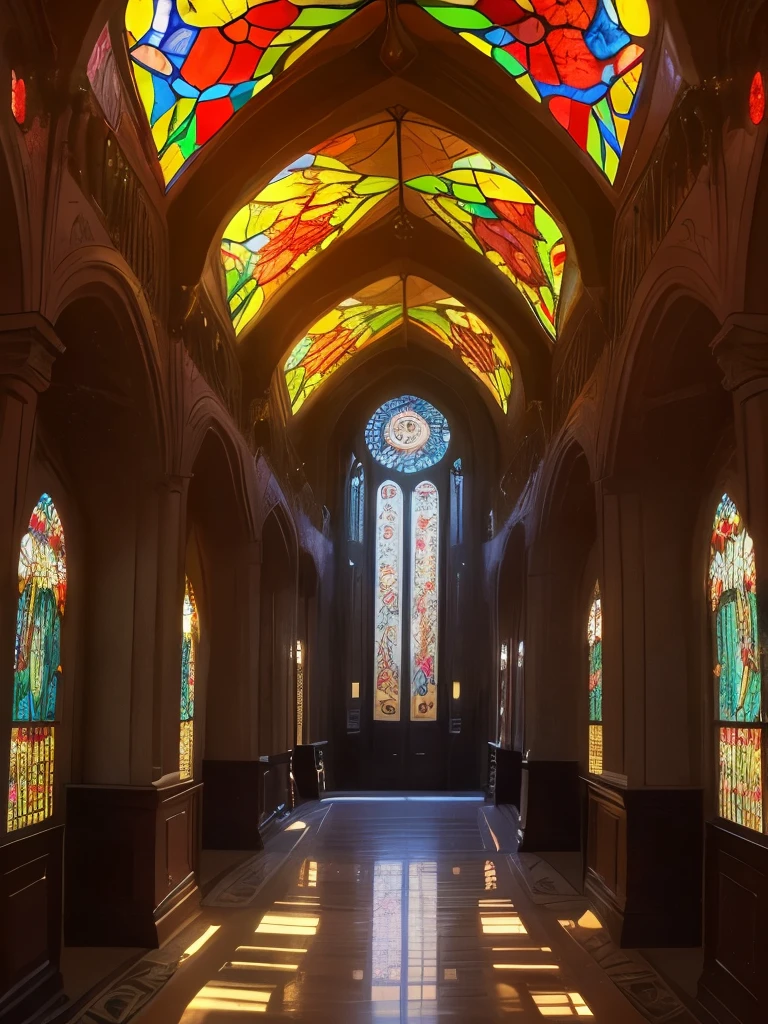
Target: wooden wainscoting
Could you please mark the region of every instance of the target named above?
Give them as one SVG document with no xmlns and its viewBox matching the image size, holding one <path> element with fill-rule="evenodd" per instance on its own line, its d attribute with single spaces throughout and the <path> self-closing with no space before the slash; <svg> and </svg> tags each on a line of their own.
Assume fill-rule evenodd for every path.
<svg viewBox="0 0 768 1024">
<path fill-rule="evenodd" d="M 203 765 L 203 848 L 214 850 L 260 850 L 263 846 L 259 830 L 260 796 L 262 769 L 259 761 L 232 761 L 204 760 Z"/>
<path fill-rule="evenodd" d="M 259 759 L 260 771 L 260 779 L 259 828 L 265 828 L 278 813 L 285 809 L 293 809 L 293 792 L 291 778 L 291 767 L 292 751 L 282 753 L 263 756 Z"/>
<path fill-rule="evenodd" d="M 202 784 L 184 783 L 165 788 L 143 787 L 68 786 L 64 916 L 66 943 L 72 945 L 158 946 L 193 912 L 199 900 L 197 877 L 200 843 L 200 803 Z"/>
<path fill-rule="evenodd" d="M 626 789 L 591 778 L 585 779 L 587 800 L 586 890 L 597 905 L 615 941 L 624 947 L 683 947 L 700 945 L 703 843 L 702 830 L 702 792 L 690 789 Z"/>
<path fill-rule="evenodd" d="M 523 761 L 522 766 L 522 795 L 521 819 L 523 836 L 520 848 L 521 852 L 560 851 L 578 851 L 581 847 L 580 798 L 579 770 L 577 761 Z"/>
<path fill-rule="evenodd" d="M 720 821 L 706 825 L 704 969 L 699 989 L 699 1000 L 718 1021 L 729 1024 L 735 1020 L 743 1024 L 764 1024 L 768 1017 L 768 848 L 758 836 L 751 837 L 749 833 L 737 834 L 737 829 Z"/>
<path fill-rule="evenodd" d="M 31 833 L 0 847 L 0 1019 L 9 1024 L 24 1020 L 54 995 L 61 987 L 59 964 L 61 940 L 63 825 Z"/>
</svg>

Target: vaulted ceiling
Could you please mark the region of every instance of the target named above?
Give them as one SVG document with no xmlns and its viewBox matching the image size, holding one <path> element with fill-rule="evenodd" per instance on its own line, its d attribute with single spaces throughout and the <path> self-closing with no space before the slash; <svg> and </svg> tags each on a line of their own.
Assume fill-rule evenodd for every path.
<svg viewBox="0 0 768 1024">
<path fill-rule="evenodd" d="M 618 194 L 651 91 L 659 26 L 645 0 L 218 0 L 130 0 L 113 17 L 88 72 L 98 98 L 105 87 L 103 63 L 112 60 L 147 159 L 165 195 L 173 284 L 189 288 L 202 283 L 231 334 L 252 389 L 276 374 L 289 411 L 300 418 L 366 369 L 368 349 L 419 346 L 429 354 L 438 378 L 443 365 L 459 367 L 499 423 L 511 413 L 515 388 L 534 398 L 545 389 L 552 352 L 583 289 L 599 294 L 609 282 L 613 222 Z"/>
</svg>

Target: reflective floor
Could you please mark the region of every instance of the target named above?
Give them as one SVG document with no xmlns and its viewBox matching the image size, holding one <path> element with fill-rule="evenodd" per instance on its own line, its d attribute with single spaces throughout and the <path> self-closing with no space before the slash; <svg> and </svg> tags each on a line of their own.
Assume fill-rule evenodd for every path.
<svg viewBox="0 0 768 1024">
<path fill-rule="evenodd" d="M 258 1014 L 260 1019 L 359 1024 L 375 1021 L 430 1021 L 450 1018 L 462 1024 L 512 1019 L 518 1022 L 588 1018 L 604 1024 L 641 1024 L 644 1020 L 573 936 L 559 914 L 536 902 L 493 830 L 479 800 L 327 801 L 315 807 L 283 838 L 294 850 L 271 855 L 274 873 L 266 882 L 244 875 L 217 888 L 197 925 L 198 938 L 189 947 L 177 973 L 135 1020 L 144 1024 L 238 1024 Z"/>
</svg>

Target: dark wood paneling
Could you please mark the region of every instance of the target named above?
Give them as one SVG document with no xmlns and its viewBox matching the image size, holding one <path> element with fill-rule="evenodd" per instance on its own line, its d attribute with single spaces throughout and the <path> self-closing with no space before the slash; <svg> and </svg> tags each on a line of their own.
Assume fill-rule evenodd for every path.
<svg viewBox="0 0 768 1024">
<path fill-rule="evenodd" d="M 710 822 L 706 834 L 704 970 L 699 990 L 699 1000 L 722 1024 L 728 1024 L 735 1019 L 744 1024 L 763 1024 L 768 1018 L 768 849 L 761 837 L 737 834 L 735 829 Z"/>
<path fill-rule="evenodd" d="M 33 833 L 0 848 L 0 1018 L 9 1024 L 26 1019 L 61 988 L 59 969 L 62 905 L 62 853 L 64 829 L 60 826 Z"/>
<path fill-rule="evenodd" d="M 284 810 L 293 809 L 293 792 L 291 780 L 291 751 L 283 753 L 261 757 L 259 761 L 260 771 L 259 798 L 259 828 L 266 827 L 277 814 Z"/>
<path fill-rule="evenodd" d="M 522 752 L 504 748 L 494 742 L 488 742 L 488 773 L 486 787 L 487 795 L 493 800 L 496 805 L 503 804 L 511 805 L 520 810 L 522 766 Z"/>
<path fill-rule="evenodd" d="M 521 815 L 523 837 L 520 848 L 522 852 L 539 851 L 578 851 L 581 845 L 580 800 L 578 763 L 569 761 L 529 761 L 522 764 L 523 792 Z"/>
<path fill-rule="evenodd" d="M 702 838 L 702 793 L 697 790 L 650 789 L 627 790 L 590 779 L 586 781 L 588 822 L 586 888 L 599 907 L 615 941 L 625 947 L 659 947 L 696 946 L 701 942 Z"/>
<path fill-rule="evenodd" d="M 325 749 L 328 741 L 319 741 L 311 744 L 300 745 L 294 748 L 292 755 L 292 766 L 295 782 L 301 799 L 319 799 L 325 794 Z"/>
<path fill-rule="evenodd" d="M 65 938 L 70 945 L 158 946 L 193 910 L 199 900 L 196 878 L 200 840 L 199 804 L 202 785 L 182 784 L 165 789 L 147 788 L 70 786 L 67 790 L 67 836 L 65 866 Z"/>
<path fill-rule="evenodd" d="M 263 773 L 262 765 L 257 761 L 224 761 L 204 760 L 203 765 L 203 848 L 208 849 L 259 850 L 263 846 L 259 831 L 261 778 Z"/>
</svg>

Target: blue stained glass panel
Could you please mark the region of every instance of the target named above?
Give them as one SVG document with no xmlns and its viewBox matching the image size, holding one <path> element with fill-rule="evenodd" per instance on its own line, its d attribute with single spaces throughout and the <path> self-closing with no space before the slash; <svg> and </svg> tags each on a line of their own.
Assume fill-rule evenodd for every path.
<svg viewBox="0 0 768 1024">
<path fill-rule="evenodd" d="M 407 395 L 385 402 L 372 416 L 366 428 L 366 442 L 374 459 L 390 470 L 406 473 L 414 473 L 426 470 L 440 462 L 446 454 L 450 440 L 450 429 L 445 416 L 427 401 L 414 396 Z"/>
</svg>

